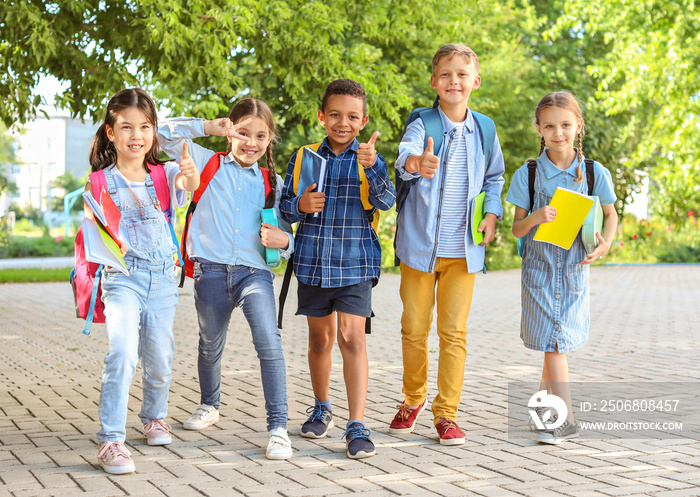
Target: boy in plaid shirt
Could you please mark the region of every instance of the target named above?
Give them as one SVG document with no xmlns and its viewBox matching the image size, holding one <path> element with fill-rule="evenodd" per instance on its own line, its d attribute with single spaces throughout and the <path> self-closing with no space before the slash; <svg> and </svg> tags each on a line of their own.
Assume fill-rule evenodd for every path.
<svg viewBox="0 0 700 497">
<path fill-rule="evenodd" d="M 369 117 L 366 112 L 366 93 L 361 85 L 349 79 L 332 81 L 327 87 L 317 117 L 328 133 L 317 152 L 327 160 L 323 192 L 318 192 L 315 183 L 302 192 L 294 192 L 293 183 L 296 152 L 290 160 L 282 193 L 280 208 L 282 218 L 291 223 L 298 222 L 295 241 L 294 270 L 298 280 L 298 314 L 306 315 L 309 327 L 309 342 L 308 357 L 315 404 L 307 410 L 311 415 L 301 428 L 301 435 L 308 438 L 323 438 L 333 426 L 332 408 L 329 395 L 332 350 L 337 336 L 342 357 L 349 411 L 345 434 L 348 458 L 370 457 L 376 453 L 368 431 L 363 422 L 368 382 L 368 363 L 365 336 L 365 320 L 372 316 L 371 291 L 380 275 L 381 247 L 367 216 L 377 209 L 389 210 L 395 202 L 395 190 L 389 176 L 384 158 L 374 150 L 374 145 L 379 133 L 375 131 L 368 143 L 359 143 L 355 137 L 365 126 Z M 363 168 L 369 187 L 369 202 L 373 208 L 369 213 L 363 207 L 360 192 L 359 168 Z"/>
</svg>

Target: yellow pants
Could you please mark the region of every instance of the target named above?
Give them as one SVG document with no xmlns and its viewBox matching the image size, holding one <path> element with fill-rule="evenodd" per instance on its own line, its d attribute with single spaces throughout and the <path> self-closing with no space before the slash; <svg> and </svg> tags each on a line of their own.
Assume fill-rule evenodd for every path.
<svg viewBox="0 0 700 497">
<path fill-rule="evenodd" d="M 439 339 L 439 357 L 437 383 L 438 393 L 432 403 L 432 409 L 435 424 L 442 415 L 455 421 L 463 384 L 465 363 L 467 352 L 466 348 L 467 322 L 473 294 L 475 274 L 468 273 L 465 259 L 437 258 L 434 273 L 418 271 L 401 263 L 401 273 L 400 294 L 403 305 L 401 324 L 403 361 L 403 391 L 407 405 L 420 405 L 427 396 L 428 365 L 429 359 L 428 338 L 432 323 L 434 306 L 437 299 L 437 331 Z"/>
</svg>

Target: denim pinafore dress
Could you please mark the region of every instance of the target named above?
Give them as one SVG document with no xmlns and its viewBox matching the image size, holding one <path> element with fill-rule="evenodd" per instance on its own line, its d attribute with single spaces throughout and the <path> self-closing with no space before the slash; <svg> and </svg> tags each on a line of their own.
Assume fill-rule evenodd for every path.
<svg viewBox="0 0 700 497">
<path fill-rule="evenodd" d="M 564 353 L 575 350 L 585 344 L 588 340 L 590 319 L 589 298 L 589 265 L 578 264 L 586 257 L 586 251 L 579 232 L 571 248 L 567 250 L 545 242 L 533 241 L 536 227 L 527 233 L 522 262 L 521 293 L 521 337 L 526 347 L 539 351 Z M 553 192 L 542 192 L 539 170 L 536 172 L 534 211 L 550 203 Z M 587 191 L 587 184 L 585 177 L 577 190 L 584 195 Z"/>
</svg>

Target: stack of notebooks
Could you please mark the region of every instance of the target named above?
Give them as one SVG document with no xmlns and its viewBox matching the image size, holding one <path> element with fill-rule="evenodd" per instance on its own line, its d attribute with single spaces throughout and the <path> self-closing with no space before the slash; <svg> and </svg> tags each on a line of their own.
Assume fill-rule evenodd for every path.
<svg viewBox="0 0 700 497">
<path fill-rule="evenodd" d="M 82 224 L 83 235 L 85 250 L 85 258 L 89 261 L 116 268 L 124 274 L 129 274 L 121 250 L 122 242 L 119 236 L 119 228 L 121 217 L 121 213 L 109 194 L 103 188 L 99 196 L 99 204 L 90 191 L 83 192 L 83 197 L 87 205 L 93 213 L 95 219 L 84 218 Z"/>
</svg>

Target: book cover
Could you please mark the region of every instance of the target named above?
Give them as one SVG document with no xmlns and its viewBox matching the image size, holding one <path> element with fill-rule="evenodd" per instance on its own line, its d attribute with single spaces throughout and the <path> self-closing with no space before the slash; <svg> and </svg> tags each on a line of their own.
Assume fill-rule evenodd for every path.
<svg viewBox="0 0 700 497">
<path fill-rule="evenodd" d="M 98 222 L 92 219 L 84 218 L 82 222 L 82 226 L 86 260 L 108 266 L 115 267 L 123 273 L 128 275 L 128 270 L 121 252 L 120 248 L 103 226 Z"/>
<path fill-rule="evenodd" d="M 603 221 L 604 217 L 599 199 L 597 196 L 592 196 L 593 202 L 594 202 L 583 224 L 582 231 L 582 239 L 587 253 L 590 254 L 598 246 L 599 242 L 596 233 L 602 233 Z"/>
<path fill-rule="evenodd" d="M 594 202 L 591 197 L 558 186 L 549 204 L 556 208 L 556 217 L 554 221 L 539 225 L 533 240 L 549 243 L 569 250 L 582 227 L 584 221 Z"/>
<path fill-rule="evenodd" d="M 472 215 L 471 224 L 471 230 L 474 243 L 479 244 L 483 242 L 484 238 L 484 234 L 478 231 L 478 228 L 481 222 L 484 218 L 483 208 L 485 199 L 485 192 L 483 191 L 472 200 L 471 211 Z"/>
<path fill-rule="evenodd" d="M 97 202 L 90 191 L 85 191 L 82 195 L 89 208 L 93 212 L 95 219 L 110 235 L 120 247 L 122 243 L 119 236 L 119 228 L 121 217 L 121 213 L 109 194 L 103 188 L 99 195 L 100 203 Z"/>
<path fill-rule="evenodd" d="M 272 267 L 277 267 L 280 262 L 280 253 L 279 249 L 273 248 L 264 247 L 265 253 L 266 264 Z M 278 226 L 277 216 L 274 208 L 270 208 L 261 210 L 261 219 L 263 223 L 272 224 L 270 225 Z"/>
<path fill-rule="evenodd" d="M 326 161 L 320 154 L 307 147 L 303 147 L 301 168 L 297 192 L 298 197 L 311 185 L 317 183 L 316 192 L 323 192 L 326 167 Z"/>
</svg>

